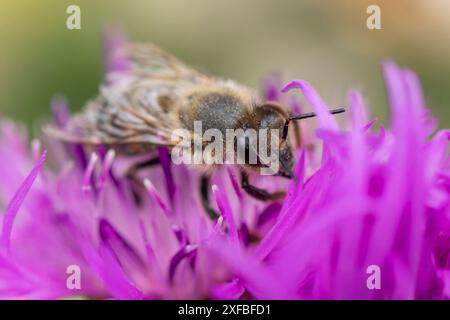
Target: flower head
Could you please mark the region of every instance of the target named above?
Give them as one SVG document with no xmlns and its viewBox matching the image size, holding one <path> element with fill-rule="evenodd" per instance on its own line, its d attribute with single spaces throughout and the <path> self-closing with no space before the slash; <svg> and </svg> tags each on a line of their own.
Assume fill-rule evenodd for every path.
<svg viewBox="0 0 450 320">
<path fill-rule="evenodd" d="M 362 96 L 354 90 L 349 95 L 349 129 L 341 129 L 314 88 L 304 80 L 292 81 L 282 91 L 299 89 L 318 115 L 318 129 L 314 133 L 301 123 L 303 146 L 299 151 L 295 172 L 297 179 L 288 185 L 282 179 L 273 177 L 254 177 L 259 185 L 272 189 L 287 188 L 287 197 L 280 203 L 265 203 L 252 199 L 240 189 L 234 168 L 226 166 L 214 174 L 210 201 L 221 214 L 214 220 L 205 213 L 200 197 L 199 173 L 184 165 L 174 166 L 165 147 L 156 151 L 162 165 L 139 172 L 142 183 L 137 203 L 134 183 L 123 174 L 131 160 L 116 155 L 114 151 L 101 148 L 93 151 L 78 144 L 65 145 L 51 139 L 45 140 L 48 154 L 35 142 L 29 148 L 26 136 L 13 124 L 3 119 L 0 124 L 0 205 L 3 209 L 0 240 L 0 298 L 62 298 L 70 296 L 128 299 L 190 298 L 236 299 L 246 297 L 258 299 L 382 298 L 386 299 L 445 298 L 449 296 L 450 243 L 449 212 L 450 175 L 447 146 L 450 132 L 444 129 L 430 138 L 433 128 L 416 75 L 389 62 L 383 66 L 388 90 L 391 113 L 391 127 L 375 130 L 367 117 Z M 106 46 L 112 54 L 107 57 L 109 85 L 120 85 L 120 74 L 127 71 L 126 57 L 120 52 L 120 41 L 109 41 Z M 291 105 L 295 113 L 304 108 L 297 99 L 288 101 L 280 92 L 277 81 L 266 82 L 266 95 Z M 68 110 L 65 101 L 57 100 L 52 104 L 56 124 L 62 128 L 67 124 Z M 369 266 L 377 266 L 381 274 L 381 287 L 374 290 L 368 289 L 367 272 Z M 67 284 L 69 266 L 77 266 L 81 272 L 80 285 L 75 289 Z M 314 145 L 323 147 L 320 155 Z"/>
</svg>

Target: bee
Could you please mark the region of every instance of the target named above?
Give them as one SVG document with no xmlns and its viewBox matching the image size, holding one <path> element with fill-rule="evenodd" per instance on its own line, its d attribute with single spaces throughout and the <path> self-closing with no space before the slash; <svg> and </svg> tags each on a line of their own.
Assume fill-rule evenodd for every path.
<svg viewBox="0 0 450 320">
<path fill-rule="evenodd" d="M 234 81 L 212 77 L 189 66 L 153 44 L 129 44 L 121 51 L 126 55 L 128 63 L 127 70 L 120 75 L 107 73 L 108 82 L 101 86 L 98 96 L 87 104 L 82 112 L 73 117 L 67 127 L 60 129 L 53 127 L 48 127 L 44 130 L 49 134 L 65 141 L 93 145 L 103 145 L 115 149 L 120 155 L 143 154 L 162 146 L 171 149 L 178 143 L 171 133 L 180 128 L 192 131 L 196 120 L 203 124 L 202 130 L 214 128 L 224 133 L 228 129 L 253 129 L 257 131 L 263 129 L 278 129 L 280 133 L 279 156 L 280 167 L 276 175 L 290 179 L 294 178 L 292 171 L 294 160 L 288 129 L 290 121 L 315 115 L 309 114 L 292 117 L 287 108 L 274 101 L 261 101 L 255 91 Z M 252 197 L 265 201 L 275 201 L 284 197 L 284 192 L 269 192 L 252 185 L 249 180 L 249 170 L 259 169 L 263 163 L 249 164 L 241 165 L 241 186 Z M 208 207 L 209 174 L 203 174 L 200 185 L 203 202 Z M 128 172 L 130 174 L 146 166 L 157 164 L 159 159 L 155 158 L 132 166 Z"/>
</svg>

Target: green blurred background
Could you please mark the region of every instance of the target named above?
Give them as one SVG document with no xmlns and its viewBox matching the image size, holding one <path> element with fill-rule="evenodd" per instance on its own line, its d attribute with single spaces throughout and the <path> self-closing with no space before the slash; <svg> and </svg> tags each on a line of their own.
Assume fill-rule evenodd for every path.
<svg viewBox="0 0 450 320">
<path fill-rule="evenodd" d="M 285 80 L 296 78 L 307 79 L 315 86 L 330 105 L 344 105 L 348 88 L 357 88 L 362 90 L 372 111 L 384 121 L 387 119 L 387 104 L 379 65 L 385 58 L 393 58 L 400 64 L 414 69 L 421 78 L 428 103 L 440 121 L 440 127 L 448 127 L 450 123 L 450 18 L 450 0 L 368 0 L 309 0 L 299 1 L 223 0 L 129 0 L 125 1 L 87 0 L 0 0 L 0 114 L 25 122 L 29 126 L 49 117 L 49 101 L 56 93 L 68 96 L 72 111 L 81 108 L 85 102 L 96 94 L 102 75 L 101 33 L 105 25 L 119 25 L 128 32 L 130 39 L 137 41 L 152 41 L 191 64 L 204 67 L 213 74 L 234 79 L 252 86 L 259 86 L 261 78 L 274 71 L 282 72 Z M 366 7 L 374 3 L 381 7 L 382 30 L 369 31 L 366 27 Z M 66 9 L 71 3 L 81 6 L 82 30 L 68 30 L 66 26 Z"/>
</svg>

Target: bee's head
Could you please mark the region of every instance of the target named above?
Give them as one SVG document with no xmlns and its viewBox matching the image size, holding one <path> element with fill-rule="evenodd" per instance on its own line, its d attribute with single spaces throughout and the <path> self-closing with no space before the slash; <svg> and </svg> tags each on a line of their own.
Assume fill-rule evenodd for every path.
<svg viewBox="0 0 450 320">
<path fill-rule="evenodd" d="M 278 134 L 279 142 L 279 168 L 276 174 L 278 176 L 282 176 L 290 179 L 294 177 L 293 172 L 294 160 L 288 134 L 289 124 L 292 120 L 299 120 L 316 116 L 315 112 L 301 114 L 294 116 L 290 116 L 286 108 L 275 102 L 271 102 L 269 101 L 256 108 L 255 120 L 257 124 L 258 129 L 278 129 L 279 135 Z M 332 114 L 338 114 L 346 111 L 344 108 L 337 108 L 329 111 Z M 270 148 L 270 142 L 267 143 L 268 147 Z"/>
<path fill-rule="evenodd" d="M 267 129 L 268 134 L 267 137 L 267 142 L 268 154 L 272 154 L 275 150 L 271 150 L 272 146 L 271 141 L 272 137 L 270 133 L 273 129 L 277 130 L 278 134 L 277 138 L 278 142 L 278 163 L 279 161 L 278 169 L 275 175 L 285 177 L 290 179 L 294 177 L 292 171 L 294 164 L 294 160 L 286 126 L 289 121 L 289 114 L 285 107 L 275 102 L 270 101 L 258 106 L 255 110 L 254 118 L 258 130 Z"/>
</svg>

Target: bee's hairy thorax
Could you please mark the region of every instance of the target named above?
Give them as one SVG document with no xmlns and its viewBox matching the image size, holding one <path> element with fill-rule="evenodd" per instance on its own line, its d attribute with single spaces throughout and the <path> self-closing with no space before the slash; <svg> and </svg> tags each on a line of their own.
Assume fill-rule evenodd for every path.
<svg viewBox="0 0 450 320">
<path fill-rule="evenodd" d="M 179 117 L 180 121 L 185 128 L 189 130 L 194 130 L 194 121 L 201 121 L 203 132 L 209 129 L 216 129 L 225 134 L 226 129 L 233 129 L 242 128 L 251 113 L 252 113 L 255 102 L 252 94 L 243 87 L 236 88 L 223 86 L 225 87 L 219 87 L 195 90 L 188 92 L 183 99 L 184 106 L 179 109 Z"/>
</svg>

